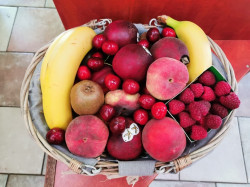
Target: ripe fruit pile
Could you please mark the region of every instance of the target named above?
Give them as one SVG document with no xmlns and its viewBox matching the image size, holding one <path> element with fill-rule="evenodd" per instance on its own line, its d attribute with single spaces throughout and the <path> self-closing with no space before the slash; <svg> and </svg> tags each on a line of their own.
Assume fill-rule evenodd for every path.
<svg viewBox="0 0 250 187">
<path fill-rule="evenodd" d="M 240 104 L 240 101 L 237 95 L 231 91 L 231 87 L 228 83 L 224 81 L 220 81 L 216 82 L 216 78 L 212 72 L 207 70 L 197 79 L 197 81 L 191 84 L 176 98 L 172 100 L 168 103 L 170 113 L 175 116 L 180 124 L 193 140 L 199 140 L 203 139 L 207 137 L 207 131 L 210 129 L 215 129 L 219 128 L 222 124 L 222 119 L 226 117 L 230 110 L 238 108 Z"/>
<path fill-rule="evenodd" d="M 181 92 L 189 82 L 193 80 L 212 64 L 210 46 L 204 32 L 196 25 L 190 22 L 181 22 L 162 16 L 159 20 L 169 25 L 160 32 L 157 28 L 152 28 L 140 36 L 140 42 L 137 38 L 138 31 L 134 24 L 123 20 L 115 21 L 107 26 L 102 34 L 95 35 L 94 31 L 89 28 L 82 27 L 74 28 L 57 37 L 48 50 L 43 61 L 40 80 L 43 97 L 43 108 L 46 121 L 51 130 L 48 132 L 47 139 L 49 143 L 61 144 L 64 140 L 64 129 L 66 145 L 73 154 L 89 158 L 100 156 L 106 147 L 109 154 L 118 160 L 131 160 L 139 157 L 143 149 L 153 158 L 165 162 L 178 158 L 186 148 L 186 137 L 183 129 L 192 127 L 191 136 L 195 141 L 204 138 L 208 128 L 218 128 L 221 124 L 221 119 L 227 115 L 227 109 L 232 109 L 239 105 L 239 101 L 226 82 L 213 82 L 214 78 L 206 72 L 200 77 L 198 82 L 190 85 L 178 98 L 168 103 L 169 111 L 179 119 L 180 125 L 167 114 L 167 107 L 165 103 Z M 72 117 L 72 108 L 75 113 L 76 117 Z M 201 61 L 201 56 L 207 58 Z M 228 102 L 232 100 L 236 102 Z"/>
</svg>

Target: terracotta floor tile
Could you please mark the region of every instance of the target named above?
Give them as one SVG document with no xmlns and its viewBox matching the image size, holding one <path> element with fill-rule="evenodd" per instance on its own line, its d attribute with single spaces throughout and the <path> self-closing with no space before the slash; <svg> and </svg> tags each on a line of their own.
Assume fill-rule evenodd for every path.
<svg viewBox="0 0 250 187">
<path fill-rule="evenodd" d="M 27 174 L 36 174 L 41 175 L 41 171 L 42 167 L 44 154 L 41 148 L 37 145 L 28 132 L 25 126 L 23 118 L 21 114 L 20 108 L 8 107 L 0 107 L 0 159 L 0 173 L 4 173 Z"/>
<path fill-rule="evenodd" d="M 22 81 L 27 67 L 30 63 L 31 60 L 33 56 L 33 53 L 18 53 L 0 52 L 0 106 L 20 106 L 20 90 Z"/>
<path fill-rule="evenodd" d="M 64 31 L 64 28 L 58 14 L 56 9 L 46 8 L 30 8 L 20 7 L 18 10 L 15 23 L 13 29 L 9 44 L 8 51 L 32 52 L 36 51 L 62 32 Z"/>
<path fill-rule="evenodd" d="M 22 175 L 10 175 L 8 181 L 7 186 L 5 187 L 35 187 L 33 186 L 38 187 L 42 187 L 44 186 L 44 182 L 45 178 L 44 176 L 38 176 Z"/>
<path fill-rule="evenodd" d="M 17 10 L 17 8 L 15 7 L 0 7 L 0 17 L 1 21 L 0 32 L 0 51 L 6 51 L 8 46 L 9 41 L 11 33 L 11 32 L 15 18 Z"/>
<path fill-rule="evenodd" d="M 0 3 L 0 5 L 15 6 L 24 6 L 39 7 L 44 7 L 45 1 L 46 0 L 1 0 Z"/>
</svg>

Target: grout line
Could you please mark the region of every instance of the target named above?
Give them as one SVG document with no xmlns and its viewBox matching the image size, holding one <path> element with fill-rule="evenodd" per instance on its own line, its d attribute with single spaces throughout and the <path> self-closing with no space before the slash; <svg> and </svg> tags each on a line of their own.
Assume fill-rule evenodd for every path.
<svg viewBox="0 0 250 187">
<path fill-rule="evenodd" d="M 0 173 L 1 174 L 3 174 L 8 175 L 8 179 L 10 175 L 15 175 L 28 176 L 43 176 L 44 178 L 44 175 L 39 174 L 25 173 Z"/>
<path fill-rule="evenodd" d="M 248 174 L 246 166 L 246 162 L 244 152 L 242 141 L 241 133 L 240 126 L 239 118 L 237 117 L 238 126 L 239 130 L 240 139 L 241 143 L 242 153 L 244 162 L 244 166 L 246 175 L 247 182 L 249 182 L 248 179 Z"/>
<path fill-rule="evenodd" d="M 32 52 L 18 51 L 0 51 L 0 53 L 18 53 L 25 54 L 26 53 L 31 54 L 35 54 L 37 52 Z"/>
<path fill-rule="evenodd" d="M 162 179 L 155 179 L 154 181 L 169 182 L 181 182 L 179 183 L 186 182 L 201 183 L 211 183 L 216 185 L 217 187 L 217 183 L 230 184 L 250 184 L 248 183 L 233 182 L 219 181 L 196 181 L 182 180 L 180 181 L 176 180 L 172 180 L 166 179 L 168 180 Z"/>
<path fill-rule="evenodd" d="M 37 6 L 29 6 L 17 5 L 19 6 L 15 5 L 0 5 L 0 7 L 15 7 L 28 8 L 38 8 L 42 9 L 46 8 L 51 9 L 57 9 L 54 7 L 47 7 L 43 6 L 37 7 L 39 6 L 35 7 Z"/>
<path fill-rule="evenodd" d="M 4 187 L 8 187 L 7 186 L 9 179 L 9 175 L 7 175 L 7 179 Z"/>
<path fill-rule="evenodd" d="M 11 37 L 13 33 L 15 23 L 16 23 L 17 14 L 18 14 L 19 7 L 15 7 L 17 8 L 16 12 L 12 26 L 12 27 L 9 38 L 7 46 L 6 51 L 8 51 L 8 49 L 10 42 Z"/>
<path fill-rule="evenodd" d="M 44 7 L 45 9 L 46 7 L 47 0 L 45 0 Z"/>
<path fill-rule="evenodd" d="M 44 153 L 42 165 L 41 171 L 41 175 L 43 175 L 43 170 L 44 166 L 45 162 L 44 164 L 45 160 L 46 154 Z"/>
</svg>

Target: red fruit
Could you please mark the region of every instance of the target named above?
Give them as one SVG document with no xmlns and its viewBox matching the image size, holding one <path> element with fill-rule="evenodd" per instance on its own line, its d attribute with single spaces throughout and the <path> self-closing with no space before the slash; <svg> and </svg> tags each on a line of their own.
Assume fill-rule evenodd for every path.
<svg viewBox="0 0 250 187">
<path fill-rule="evenodd" d="M 154 43 L 150 49 L 150 51 L 152 55 L 155 60 L 162 57 L 168 57 L 173 58 L 177 60 L 182 61 L 182 58 L 185 57 L 187 58 L 189 55 L 188 50 L 184 42 L 177 38 L 171 37 L 165 37 Z"/>
<path fill-rule="evenodd" d="M 106 38 L 103 34 L 99 34 L 97 35 L 93 38 L 93 39 L 92 43 L 95 48 L 100 49 L 101 49 L 103 44 L 106 40 Z"/>
<path fill-rule="evenodd" d="M 145 125 L 142 135 L 142 140 L 143 146 L 148 154 L 155 159 L 164 162 L 168 162 L 177 158 L 182 154 L 186 146 L 186 137 L 183 130 L 179 124 L 174 120 L 172 118 L 166 117 L 160 120 L 152 119 Z"/>
<path fill-rule="evenodd" d="M 208 114 L 209 110 L 209 108 L 205 105 L 201 103 L 197 102 L 194 102 L 190 103 L 188 107 L 191 117 L 197 121 L 201 120 L 202 116 L 206 116 Z"/>
<path fill-rule="evenodd" d="M 102 46 L 102 51 L 107 54 L 110 55 L 115 55 L 119 49 L 119 48 L 116 42 L 109 40 L 107 41 L 105 41 Z"/>
<path fill-rule="evenodd" d="M 81 80 L 87 80 L 91 79 L 91 73 L 88 67 L 86 66 L 80 66 L 77 72 L 77 77 Z"/>
<path fill-rule="evenodd" d="M 173 100 L 168 103 L 169 107 L 169 112 L 174 115 L 176 115 L 185 110 L 185 104 L 182 102 L 178 100 Z"/>
<path fill-rule="evenodd" d="M 137 43 L 137 36 L 138 30 L 134 24 L 130 22 L 123 20 L 116 20 L 118 21 L 114 21 L 107 26 L 104 32 L 104 34 L 108 40 L 111 40 L 117 43 L 119 47 L 120 48 L 126 45 L 130 44 L 134 43 L 133 44 Z"/>
<path fill-rule="evenodd" d="M 155 102 L 155 98 L 150 95 L 144 94 L 145 95 L 141 95 L 139 99 L 139 103 L 142 108 L 147 109 L 151 109 L 152 107 Z"/>
<path fill-rule="evenodd" d="M 142 90 L 142 93 L 145 94 L 150 95 L 150 94 L 147 88 L 146 89 L 146 85 Z"/>
<path fill-rule="evenodd" d="M 173 29 L 169 27 L 165 27 L 162 31 L 162 33 L 161 33 L 163 37 L 176 37 L 176 33 L 175 33 L 174 29 Z"/>
<path fill-rule="evenodd" d="M 102 106 L 99 112 L 99 113 L 101 117 L 104 121 L 109 121 L 115 116 L 116 112 L 113 106 L 106 104 Z"/>
<path fill-rule="evenodd" d="M 208 128 L 212 129 L 216 129 L 220 127 L 222 123 L 222 120 L 220 116 L 216 115 L 214 115 L 210 114 L 206 116 L 205 119 L 205 124 Z"/>
<path fill-rule="evenodd" d="M 207 86 L 204 86 L 204 92 L 202 96 L 201 95 L 201 99 L 205 100 L 210 102 L 216 99 L 216 97 L 214 91 L 212 90 L 213 89 Z"/>
<path fill-rule="evenodd" d="M 145 125 L 148 121 L 148 115 L 147 111 L 146 111 L 142 109 L 139 109 L 135 111 L 133 117 L 134 121 L 139 124 L 141 125 Z"/>
<path fill-rule="evenodd" d="M 206 116 L 202 116 L 202 117 L 198 122 L 198 124 L 204 128 L 206 130 L 208 130 L 208 128 L 205 123 L 205 120 Z"/>
<path fill-rule="evenodd" d="M 149 66 L 153 61 L 152 57 L 142 46 L 135 44 L 130 44 L 121 48 L 117 53 L 114 58 L 112 63 L 115 73 L 120 77 L 125 80 L 128 79 L 132 79 L 136 81 L 141 81 L 146 78 L 145 77 Z"/>
<path fill-rule="evenodd" d="M 206 110 L 209 111 L 211 107 L 211 106 L 210 102 L 209 102 L 205 100 L 201 100 L 197 102 L 200 103 L 206 106 Z"/>
<path fill-rule="evenodd" d="M 238 97 L 234 92 L 230 92 L 229 95 L 225 96 L 221 96 L 219 99 L 220 103 L 224 106 L 229 109 L 235 109 L 239 107 L 240 103 L 240 101 Z"/>
<path fill-rule="evenodd" d="M 188 104 L 194 101 L 194 94 L 190 88 L 188 88 L 184 90 L 179 96 L 179 100 L 185 103 L 186 104 Z"/>
<path fill-rule="evenodd" d="M 103 59 L 94 57 L 91 57 L 87 62 L 88 67 L 94 71 L 98 71 L 104 67 L 104 63 Z"/>
<path fill-rule="evenodd" d="M 224 81 L 220 81 L 218 82 L 217 82 L 214 88 L 214 91 L 217 96 L 223 96 L 229 94 L 231 90 L 231 86 L 226 82 Z"/>
<path fill-rule="evenodd" d="M 139 41 L 138 44 L 144 47 L 149 48 L 150 44 L 149 43 L 146 39 L 143 39 Z"/>
<path fill-rule="evenodd" d="M 156 28 L 150 28 L 147 32 L 147 33 L 146 37 L 148 41 L 153 43 L 159 40 L 160 38 L 160 33 L 158 29 Z"/>
<path fill-rule="evenodd" d="M 54 129 L 50 129 L 47 133 L 46 135 L 46 139 L 50 145 L 51 144 L 59 145 L 63 143 L 65 139 L 64 136 L 65 138 L 65 131 L 63 129 L 57 128 L 52 128 Z"/>
<path fill-rule="evenodd" d="M 95 57 L 103 59 L 103 54 L 100 52 L 95 52 L 94 55 L 93 53 L 91 57 Z"/>
<path fill-rule="evenodd" d="M 122 86 L 123 89 L 126 93 L 131 94 L 135 94 L 139 92 L 140 88 L 140 87 L 139 83 L 131 79 L 126 79 L 128 80 L 125 80 Z"/>
<path fill-rule="evenodd" d="M 167 111 L 167 107 L 166 106 L 163 102 L 158 102 L 154 104 L 151 109 L 152 116 L 156 119 L 163 119 L 166 115 Z"/>
<path fill-rule="evenodd" d="M 216 81 L 215 77 L 213 73 L 209 71 L 204 72 L 201 76 L 200 76 L 198 80 L 199 80 L 199 82 L 206 86 L 211 86 L 215 84 L 216 82 Z"/>
<path fill-rule="evenodd" d="M 201 97 L 201 95 L 202 95 L 204 91 L 204 87 L 201 85 L 203 84 L 197 83 L 193 84 L 192 85 L 191 83 L 190 88 L 194 94 L 194 97 L 197 98 Z"/>
<path fill-rule="evenodd" d="M 124 117 L 120 116 L 113 118 L 109 124 L 109 127 L 112 133 L 115 134 L 119 135 L 120 133 L 121 135 L 122 131 L 123 133 L 126 127 L 126 121 Z"/>
<path fill-rule="evenodd" d="M 109 90 L 114 91 L 112 90 L 117 90 L 119 88 L 121 81 L 119 77 L 115 75 L 111 74 L 109 74 L 105 77 L 104 81 L 105 85 Z"/>
<path fill-rule="evenodd" d="M 182 112 L 179 114 L 179 118 L 180 124 L 183 128 L 186 128 L 195 124 L 197 122 L 193 119 L 192 119 L 190 115 L 186 112 Z"/>
<path fill-rule="evenodd" d="M 224 118 L 228 115 L 228 111 L 225 107 L 218 103 L 214 103 L 213 105 L 212 103 L 211 112 L 211 113 L 219 116 L 223 119 Z"/>
<path fill-rule="evenodd" d="M 70 122 L 65 134 L 65 138 L 67 146 L 70 152 L 76 155 L 88 158 L 94 158 L 101 155 L 103 152 L 105 148 L 109 135 L 109 131 L 107 127 L 103 122 L 103 121 L 93 115 L 82 115 L 84 116 L 79 116 L 75 118 Z"/>
<path fill-rule="evenodd" d="M 194 125 L 193 124 L 190 137 L 194 140 L 199 140 L 203 139 L 207 137 L 207 133 L 206 128 L 205 130 L 202 126 Z"/>
<path fill-rule="evenodd" d="M 178 60 L 171 58 L 166 57 L 162 57 L 153 62 L 149 67 L 147 72 L 146 85 L 147 88 L 151 95 L 160 100 L 166 100 L 170 99 L 178 94 L 186 85 L 189 79 L 189 75 L 187 67 L 182 63 Z"/>
</svg>

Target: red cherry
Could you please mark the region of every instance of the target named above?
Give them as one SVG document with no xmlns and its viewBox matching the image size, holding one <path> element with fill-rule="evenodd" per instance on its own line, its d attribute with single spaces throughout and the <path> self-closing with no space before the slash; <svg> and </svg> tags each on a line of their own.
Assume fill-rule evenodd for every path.
<svg viewBox="0 0 250 187">
<path fill-rule="evenodd" d="M 151 109 L 152 116 L 156 119 L 161 119 L 165 117 L 167 113 L 167 109 L 166 105 L 162 102 L 158 102 L 154 104 Z"/>
<path fill-rule="evenodd" d="M 63 143 L 65 139 L 65 131 L 63 129 L 57 128 L 52 128 L 54 129 L 50 129 L 47 133 L 46 135 L 46 139 L 50 145 L 51 144 L 59 145 Z"/>
<path fill-rule="evenodd" d="M 160 38 L 160 33 L 158 29 L 156 28 L 150 28 L 147 32 L 146 37 L 148 41 L 153 43 L 159 40 Z"/>
<path fill-rule="evenodd" d="M 87 63 L 88 67 L 94 71 L 97 71 L 103 68 L 104 67 L 104 63 L 103 59 L 95 57 L 92 57 L 88 59 Z"/>
<path fill-rule="evenodd" d="M 176 33 L 175 33 L 174 29 L 173 29 L 169 27 L 165 27 L 162 31 L 162 36 L 165 37 L 176 37 Z"/>
<path fill-rule="evenodd" d="M 147 48 L 149 48 L 149 46 L 150 46 L 148 41 L 145 39 L 143 39 L 139 41 L 138 44 Z"/>
<path fill-rule="evenodd" d="M 151 109 L 155 102 L 155 98 L 153 96 L 149 95 L 148 95 L 144 94 L 146 95 L 141 95 L 139 99 L 139 103 L 142 108 L 147 109 Z"/>
<path fill-rule="evenodd" d="M 133 117 L 134 121 L 137 123 L 141 125 L 145 125 L 148 121 L 148 115 L 147 111 L 146 111 L 143 109 L 139 109 L 135 111 Z"/>
<path fill-rule="evenodd" d="M 95 36 L 92 41 L 92 44 L 95 48 L 100 49 L 101 49 L 103 44 L 106 40 L 106 38 L 103 34 L 99 34 Z"/>
<path fill-rule="evenodd" d="M 115 90 L 119 88 L 121 81 L 119 77 L 113 74 L 109 74 L 105 77 L 104 82 L 105 86 L 110 90 L 113 91 L 111 90 Z"/>
<path fill-rule="evenodd" d="M 95 57 L 103 59 L 103 54 L 100 52 L 95 52 L 94 55 L 93 53 L 91 57 Z"/>
<path fill-rule="evenodd" d="M 114 107 L 108 104 L 106 104 L 102 106 L 99 112 L 99 113 L 101 117 L 104 121 L 109 121 L 114 117 L 116 113 Z"/>
<path fill-rule="evenodd" d="M 83 65 L 84 66 L 80 66 L 77 72 L 77 77 L 81 80 L 87 80 L 91 79 L 91 73 L 88 67 Z"/>
<path fill-rule="evenodd" d="M 139 83 L 131 79 L 126 79 L 128 80 L 125 80 L 122 86 L 123 89 L 126 93 L 131 94 L 135 94 L 139 92 L 140 88 L 140 87 Z"/>
<path fill-rule="evenodd" d="M 110 55 L 115 55 L 117 52 L 119 48 L 116 42 L 109 40 L 107 41 L 105 41 L 102 46 L 102 51 L 107 54 Z"/>
<path fill-rule="evenodd" d="M 109 127 L 111 131 L 113 134 L 117 134 L 117 135 L 122 133 L 125 130 L 126 126 L 126 121 L 124 117 L 120 116 L 113 118 L 109 124 Z"/>
</svg>

